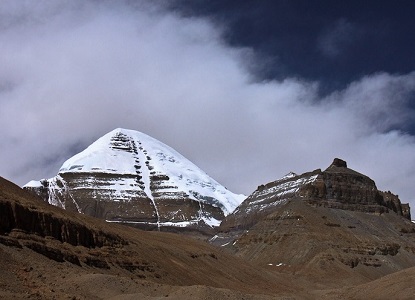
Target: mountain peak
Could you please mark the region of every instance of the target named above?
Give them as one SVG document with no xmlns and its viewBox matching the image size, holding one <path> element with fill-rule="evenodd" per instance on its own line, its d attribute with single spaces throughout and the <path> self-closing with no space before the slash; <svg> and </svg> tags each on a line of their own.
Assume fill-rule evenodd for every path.
<svg viewBox="0 0 415 300">
<path fill-rule="evenodd" d="M 330 166 L 330 167 L 334 166 L 332 167 L 338 167 L 347 168 L 347 162 L 339 158 L 334 158 L 334 159 L 331 165 Z"/>
<path fill-rule="evenodd" d="M 158 226 L 177 226 L 181 227 L 198 226 L 203 223 L 210 226 L 217 226 L 223 218 L 234 210 L 245 197 L 241 195 L 237 195 L 229 191 L 176 151 L 163 143 L 139 131 L 117 128 L 101 137 L 84 150 L 65 161 L 56 177 L 49 179 L 43 184 L 36 184 L 32 182 L 24 187 L 44 197 L 49 203 L 114 222 Z"/>
<path fill-rule="evenodd" d="M 346 161 L 339 158 L 334 158 L 333 162 L 332 163 L 324 172 L 329 173 L 343 174 L 347 174 L 351 176 L 357 176 L 363 178 L 366 180 L 373 181 L 365 175 L 358 172 L 348 167 Z"/>
</svg>

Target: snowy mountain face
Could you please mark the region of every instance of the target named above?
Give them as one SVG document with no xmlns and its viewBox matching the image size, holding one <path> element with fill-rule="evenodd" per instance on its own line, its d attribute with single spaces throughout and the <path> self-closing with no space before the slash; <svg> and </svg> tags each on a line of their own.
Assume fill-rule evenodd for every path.
<svg viewBox="0 0 415 300">
<path fill-rule="evenodd" d="M 109 222 L 114 222 L 134 224 L 140 227 L 151 228 L 166 226 L 184 227 L 217 226 L 224 217 L 232 212 L 242 201 L 246 197 L 232 193 L 210 177 L 196 166 L 173 149 L 157 140 L 137 131 L 122 129 L 117 129 L 100 138 L 85 150 L 69 159 L 63 164 L 56 177 L 39 181 L 31 181 L 23 187 L 39 195 L 52 204 L 67 209 L 105 219 Z"/>
</svg>

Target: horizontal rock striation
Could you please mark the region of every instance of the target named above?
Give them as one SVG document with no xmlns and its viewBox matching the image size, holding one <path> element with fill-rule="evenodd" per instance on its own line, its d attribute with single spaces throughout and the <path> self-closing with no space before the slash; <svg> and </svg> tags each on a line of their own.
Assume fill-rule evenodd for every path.
<svg viewBox="0 0 415 300">
<path fill-rule="evenodd" d="M 85 247 L 87 254 L 95 249 L 106 248 L 118 248 L 128 245 L 128 241 L 113 233 L 109 232 L 105 232 L 80 220 L 62 214 L 59 209 L 45 203 L 39 198 L 35 197 L 11 183 L 0 177 L 0 244 L 12 247 L 19 248 L 26 247 L 55 261 L 60 262 L 66 261 L 79 266 L 83 264 L 95 267 L 104 268 L 109 268 L 105 259 L 95 258 L 89 254 L 79 255 L 79 251 L 74 251 L 75 247 Z"/>
<path fill-rule="evenodd" d="M 333 162 L 327 169 L 323 171 L 319 169 L 299 175 L 292 172 L 278 180 L 260 186 L 230 215 L 222 222 L 222 228 L 234 228 L 245 229 L 250 227 L 260 219 L 279 207 L 285 205 L 289 200 L 296 199 L 301 200 L 312 206 L 318 206 L 377 214 L 387 213 L 392 211 L 410 220 L 410 209 L 408 204 L 402 204 L 398 197 L 390 192 L 383 192 L 378 190 L 373 180 L 366 176 L 347 167 L 347 163 L 343 160 L 336 158 Z"/>
<path fill-rule="evenodd" d="M 108 246 L 112 246 L 125 243 L 122 239 L 117 236 L 102 232 L 98 230 L 94 230 L 77 221 L 66 218 L 62 218 L 40 208 L 36 205 L 25 205 L 18 202 L 9 201 L 0 191 L 0 235 L 12 235 L 17 233 L 32 234 L 41 237 L 49 237 L 57 240 L 63 243 L 67 243 L 74 246 L 83 246 L 89 248 Z M 4 181 L 2 180 L 1 183 L 3 189 Z"/>
<path fill-rule="evenodd" d="M 318 284 L 321 278 L 332 278 L 333 288 L 351 280 L 358 282 L 370 276 L 375 278 L 415 265 L 415 224 L 411 222 L 409 205 L 401 203 L 398 196 L 388 192 L 379 191 L 372 179 L 347 167 L 347 162 L 336 158 L 325 171 L 319 169 L 299 175 L 290 173 L 278 180 L 260 186 L 230 215 L 222 222 L 216 235 L 209 240 L 210 243 L 256 264 L 279 272 L 309 276 Z"/>
<path fill-rule="evenodd" d="M 320 178 L 311 184 L 303 186 L 299 195 L 308 203 L 312 205 L 365 212 L 379 214 L 385 213 L 392 211 L 402 216 L 408 218 L 408 214 L 403 214 L 401 202 L 398 197 L 390 192 L 386 193 L 378 190 L 373 180 L 366 176 L 351 169 L 347 168 L 347 163 L 340 159 L 336 158 L 330 166 L 325 171 L 321 172 Z"/>
<path fill-rule="evenodd" d="M 254 224 L 260 219 L 268 214 L 273 210 L 287 203 L 287 201 L 298 196 L 300 190 L 303 186 L 316 181 L 322 171 L 318 169 L 312 172 L 306 173 L 300 176 L 292 172 L 278 180 L 260 186 L 230 215 L 222 222 L 221 227 L 228 227 L 243 229 L 248 228 Z"/>
</svg>

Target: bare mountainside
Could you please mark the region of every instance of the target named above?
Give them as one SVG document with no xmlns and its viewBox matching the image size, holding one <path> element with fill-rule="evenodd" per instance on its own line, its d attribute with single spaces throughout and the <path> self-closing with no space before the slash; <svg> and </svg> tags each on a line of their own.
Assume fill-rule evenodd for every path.
<svg viewBox="0 0 415 300">
<path fill-rule="evenodd" d="M 205 295 L 216 295 L 218 299 L 229 296 L 234 299 L 239 299 L 241 295 L 251 295 L 249 299 L 272 299 L 299 291 L 291 285 L 291 281 L 281 275 L 265 271 L 220 250 L 206 243 L 172 233 L 150 232 L 116 224 L 109 224 L 104 221 L 80 214 L 70 212 L 48 204 L 4 179 L 0 177 L 0 261 L 2 266 L 0 276 L 0 299 L 14 298 L 59 299 L 147 299 L 171 296 L 177 299 L 205 299 Z"/>
<path fill-rule="evenodd" d="M 269 269 L 305 277 L 315 282 L 317 287 L 325 288 L 367 282 L 415 265 L 415 225 L 409 220 L 410 216 L 409 206 L 401 204 L 399 198 L 391 193 L 378 191 L 374 182 L 368 177 L 348 168 L 346 162 L 336 158 L 332 165 L 325 171 L 317 170 L 299 175 L 291 173 L 279 180 L 261 186 L 251 195 L 230 215 L 222 222 L 218 233 L 210 241 L 214 244 L 230 252 L 255 264 Z"/>
<path fill-rule="evenodd" d="M 38 195 L 51 204 L 73 211 L 104 219 L 110 222 L 124 223 L 146 229 L 163 228 L 180 228 L 209 229 L 219 225 L 221 220 L 230 213 L 241 203 L 245 196 L 233 194 L 172 148 L 141 132 L 119 128 L 103 136 L 83 151 L 69 159 L 64 163 L 55 177 L 38 181 L 30 181 L 24 188 Z"/>
</svg>

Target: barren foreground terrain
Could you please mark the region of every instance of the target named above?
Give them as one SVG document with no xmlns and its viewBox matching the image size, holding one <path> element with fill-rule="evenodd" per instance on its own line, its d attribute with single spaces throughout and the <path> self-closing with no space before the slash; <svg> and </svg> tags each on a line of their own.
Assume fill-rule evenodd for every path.
<svg viewBox="0 0 415 300">
<path fill-rule="evenodd" d="M 238 257 L 223 249 L 179 234 L 141 231 L 133 228 L 112 224 L 79 214 L 71 213 L 47 204 L 1 177 L 0 185 L 0 299 L 7 299 L 337 299 L 413 299 L 415 295 L 413 284 L 415 280 L 415 268 L 404 269 L 374 280 L 368 279 L 357 283 L 353 277 L 343 277 L 341 286 L 332 286 L 334 273 L 320 271 L 314 275 L 319 276 L 318 286 L 312 272 L 282 271 Z"/>
</svg>

